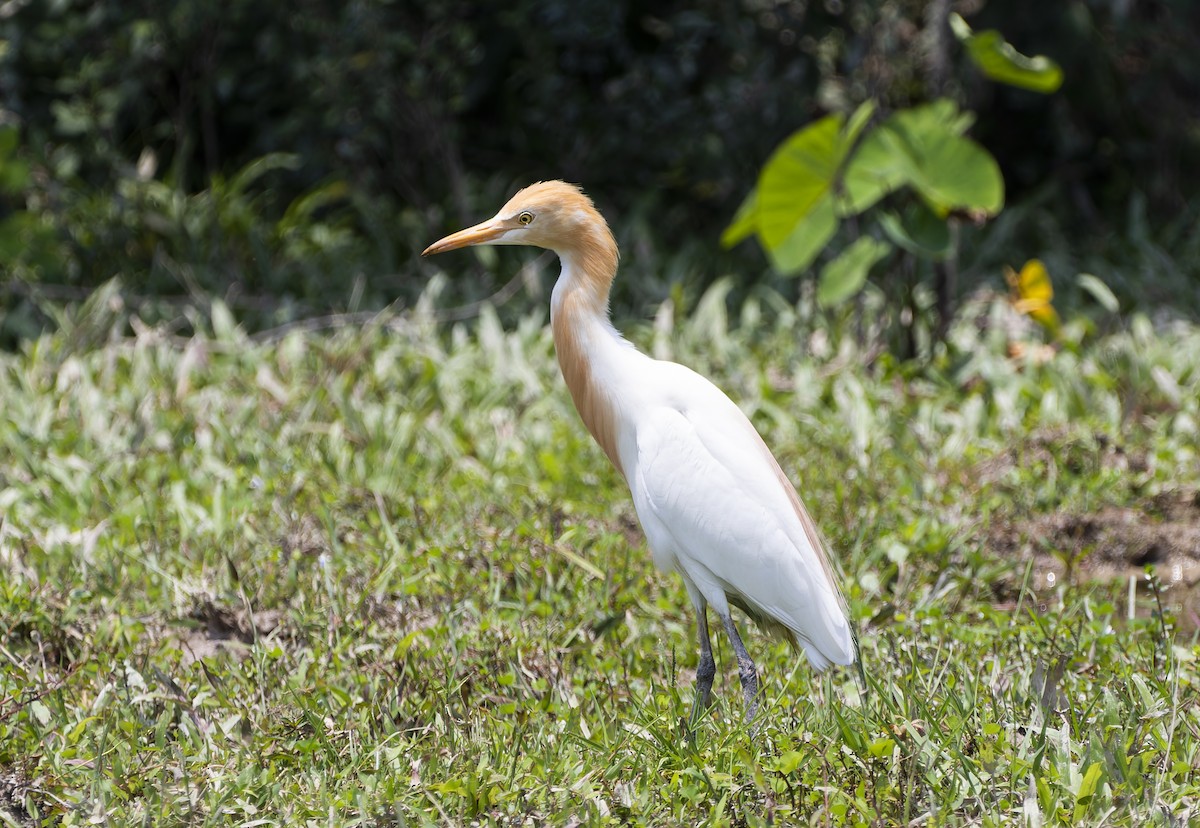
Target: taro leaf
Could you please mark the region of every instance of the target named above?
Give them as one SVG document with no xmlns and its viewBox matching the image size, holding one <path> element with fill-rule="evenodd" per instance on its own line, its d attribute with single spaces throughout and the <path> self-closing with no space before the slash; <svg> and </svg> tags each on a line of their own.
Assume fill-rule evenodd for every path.
<svg viewBox="0 0 1200 828">
<path fill-rule="evenodd" d="M 922 105 L 899 111 L 896 118 L 911 129 L 922 131 L 938 128 L 956 135 L 963 135 L 973 125 L 975 118 L 974 113 L 961 111 L 953 100 L 948 98 L 940 98 Z"/>
<path fill-rule="evenodd" d="M 1004 183 L 998 164 L 989 152 L 971 139 L 945 132 L 925 136 L 918 173 L 912 183 L 915 189 L 933 206 L 940 211 L 959 209 L 982 212 L 991 215 L 998 213 L 1004 204 Z"/>
<path fill-rule="evenodd" d="M 856 215 L 871 207 L 886 195 L 910 182 L 914 163 L 907 150 L 894 132 L 888 129 L 885 123 L 867 136 L 846 166 L 843 182 L 843 198 L 838 202 L 839 212 L 842 216 Z"/>
<path fill-rule="evenodd" d="M 738 209 L 732 222 L 722 233 L 720 240 L 721 245 L 726 248 L 730 248 L 736 245 L 756 231 L 758 222 L 757 188 L 751 190 Z"/>
<path fill-rule="evenodd" d="M 861 104 L 849 118 L 843 130 L 843 155 L 852 149 L 859 136 L 867 125 L 875 111 L 876 106 L 873 100 L 868 100 Z"/>
<path fill-rule="evenodd" d="M 891 192 L 905 185 L 912 186 L 939 213 L 962 209 L 994 214 L 1003 206 L 1003 180 L 994 158 L 979 145 L 960 134 L 971 124 L 970 116 L 959 113 L 952 101 L 942 99 L 928 104 L 897 112 L 866 137 L 846 166 L 844 177 L 845 202 L 839 203 L 840 215 L 862 212 Z"/>
<path fill-rule="evenodd" d="M 796 223 L 791 233 L 778 245 L 766 248 L 773 267 L 782 275 L 793 275 L 807 269 L 836 232 L 837 222 L 834 212 L 832 195 L 826 192 L 806 216 Z"/>
<path fill-rule="evenodd" d="M 822 268 L 817 294 L 818 304 L 823 307 L 832 307 L 840 304 L 855 295 L 864 285 L 871 267 L 890 252 L 892 248 L 888 243 L 865 236 L 858 239 L 837 257 Z"/>
<path fill-rule="evenodd" d="M 1044 94 L 1053 93 L 1061 86 L 1064 74 L 1056 62 L 1045 56 L 1028 57 L 1020 53 L 995 30 L 987 30 L 975 33 L 959 15 L 951 15 L 951 25 L 956 35 L 964 44 L 970 58 L 986 76 L 998 82 Z"/>
<path fill-rule="evenodd" d="M 826 209 L 822 201 L 831 194 L 834 184 L 848 153 L 865 127 L 874 109 L 874 103 L 868 102 L 860 106 L 847 120 L 840 115 L 828 116 L 794 133 L 784 141 L 767 162 L 760 173 L 757 190 L 758 217 L 757 228 L 760 239 L 769 251 L 791 240 L 799 224 L 814 211 Z"/>
<path fill-rule="evenodd" d="M 981 146 L 960 134 L 963 125 L 950 102 L 938 101 L 931 104 L 897 112 L 880 128 L 891 136 L 892 145 L 896 154 L 907 166 L 908 183 L 938 212 L 962 209 L 994 214 L 1002 208 L 1004 196 L 1003 180 L 994 158 Z"/>
<path fill-rule="evenodd" d="M 975 117 L 969 112 L 960 112 L 953 100 L 942 98 L 924 105 L 897 112 L 867 136 L 846 165 L 844 173 L 843 198 L 839 203 L 839 215 L 846 216 L 862 212 L 893 191 L 915 182 L 922 175 L 921 170 L 931 162 L 925 155 L 920 137 L 938 134 L 959 136 L 971 126 Z"/>
<path fill-rule="evenodd" d="M 936 215 L 923 204 L 917 203 L 910 206 L 902 216 L 890 211 L 884 212 L 880 215 L 880 224 L 891 241 L 903 249 L 923 258 L 940 261 L 951 252 L 951 241 L 949 227 L 946 220 Z"/>
<path fill-rule="evenodd" d="M 760 174 L 758 189 L 759 218 L 758 232 L 766 248 L 772 249 L 784 242 L 792 233 L 797 224 L 808 215 L 829 192 L 841 158 L 841 115 L 831 115 L 793 134 L 775 152 L 764 166 Z"/>
</svg>

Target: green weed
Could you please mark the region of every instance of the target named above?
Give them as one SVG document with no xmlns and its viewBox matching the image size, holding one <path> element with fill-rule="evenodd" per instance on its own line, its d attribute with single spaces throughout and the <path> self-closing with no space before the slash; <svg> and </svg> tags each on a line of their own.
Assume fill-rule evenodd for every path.
<svg viewBox="0 0 1200 828">
<path fill-rule="evenodd" d="M 186 341 L 154 328 L 130 337 L 99 301 L 0 363 L 0 818 L 10 824 L 298 825 L 547 824 L 1183 824 L 1197 813 L 1200 673 L 1179 587 L 1139 589 L 1075 577 L 1038 589 L 1039 545 L 1002 546 L 996 531 L 1040 516 L 1146 504 L 1199 486 L 1200 330 L 1138 322 L 1040 361 L 1011 359 L 988 301 L 964 314 L 940 354 L 920 368 L 865 354 L 829 320 L 763 292 L 750 296 L 731 325 L 720 285 L 681 320 L 665 304 L 653 325 L 631 331 L 639 345 L 710 375 L 747 409 L 838 549 L 869 675 L 865 694 L 845 671 L 817 677 L 785 647 L 746 630 L 766 680 L 760 732 L 746 731 L 732 654 L 718 641 L 717 701 L 693 744 L 683 737 L 696 661 L 694 624 L 680 582 L 651 567 L 624 485 L 583 430 L 561 385 L 541 310 L 506 328 L 489 309 L 473 324 L 441 329 L 420 313 L 318 336 L 296 332 L 266 345 L 249 340 L 218 305 Z"/>
</svg>

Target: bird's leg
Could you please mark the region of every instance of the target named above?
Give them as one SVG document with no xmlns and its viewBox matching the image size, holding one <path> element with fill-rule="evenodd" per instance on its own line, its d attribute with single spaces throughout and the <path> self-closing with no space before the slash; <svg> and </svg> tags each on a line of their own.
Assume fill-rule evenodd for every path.
<svg viewBox="0 0 1200 828">
<path fill-rule="evenodd" d="M 758 701 L 759 683 L 756 668 L 738 633 L 731 616 L 727 612 L 720 616 L 735 653 L 739 668 L 739 675 L 745 696 L 747 721 L 752 721 L 756 716 L 759 700 Z"/>
<path fill-rule="evenodd" d="M 699 717 L 710 705 L 711 691 L 716 671 L 706 614 L 706 603 L 701 596 L 695 603 L 698 623 L 700 650 L 700 659 L 696 674 L 696 694 L 690 721 L 690 729 L 694 730 Z"/>
</svg>

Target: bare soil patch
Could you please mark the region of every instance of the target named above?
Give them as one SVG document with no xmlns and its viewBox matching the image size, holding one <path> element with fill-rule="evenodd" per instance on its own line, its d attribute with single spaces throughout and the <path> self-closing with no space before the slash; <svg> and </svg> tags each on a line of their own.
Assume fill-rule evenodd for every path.
<svg viewBox="0 0 1200 828">
<path fill-rule="evenodd" d="M 281 621 L 281 613 L 275 609 L 251 613 L 243 608 L 235 608 L 205 600 L 196 604 L 188 617 L 197 625 L 181 633 L 178 637 L 187 664 L 207 657 L 225 654 L 240 658 L 247 654 L 250 646 L 258 639 L 275 632 Z"/>
<path fill-rule="evenodd" d="M 17 772 L 10 769 L 0 768 L 0 823 L 21 826 L 32 826 L 34 821 L 25 807 L 26 795 L 30 792 L 27 780 Z"/>
<path fill-rule="evenodd" d="M 996 552 L 1023 561 L 1032 561 L 1031 587 L 1037 592 L 1051 591 L 1064 582 L 1076 583 L 1126 581 L 1131 577 L 1144 581 L 1145 567 L 1150 566 L 1165 589 L 1163 595 L 1175 612 L 1182 628 L 1200 629 L 1200 491 L 1169 492 L 1132 507 L 1106 506 L 1088 513 L 1065 511 L 993 524 L 988 533 L 988 543 Z M 995 585 L 1000 596 L 1019 589 L 1024 568 L 1010 582 Z"/>
</svg>

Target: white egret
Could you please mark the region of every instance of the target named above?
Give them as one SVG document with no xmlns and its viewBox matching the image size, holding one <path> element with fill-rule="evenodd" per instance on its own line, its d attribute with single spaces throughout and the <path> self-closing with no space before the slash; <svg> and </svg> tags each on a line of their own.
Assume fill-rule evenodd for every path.
<svg viewBox="0 0 1200 828">
<path fill-rule="evenodd" d="M 618 267 L 619 250 L 607 223 L 579 187 L 559 181 L 536 183 L 518 192 L 493 218 L 437 241 L 423 252 L 425 256 L 473 245 L 529 245 L 552 250 L 561 259 L 561 271 L 551 298 L 552 333 L 562 374 L 585 426 L 626 481 L 656 566 L 681 574 L 697 616 L 700 650 L 694 715 L 707 707 L 716 670 L 705 609 L 713 607 L 735 651 L 749 720 L 757 713 L 759 685 L 756 668 L 730 615 L 730 605 L 737 606 L 766 629 L 788 638 L 818 672 L 833 664 L 847 665 L 858 661 L 857 643 L 825 544 L 792 484 L 744 413 L 710 381 L 680 364 L 654 359 L 638 351 L 613 328 L 608 311 L 609 292 Z"/>
</svg>

